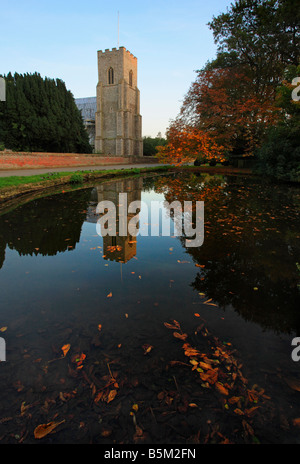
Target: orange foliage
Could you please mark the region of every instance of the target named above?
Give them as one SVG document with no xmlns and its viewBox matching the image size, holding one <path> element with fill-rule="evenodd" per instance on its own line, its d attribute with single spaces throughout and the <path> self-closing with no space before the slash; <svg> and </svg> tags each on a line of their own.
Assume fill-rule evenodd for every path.
<svg viewBox="0 0 300 464">
<path fill-rule="evenodd" d="M 192 85 L 184 100 L 179 116 L 171 124 L 167 132 L 168 145 L 158 148 L 158 157 L 161 162 L 180 164 L 201 157 L 209 160 L 213 158 L 220 161 L 225 160 L 226 153 L 236 150 L 241 150 L 245 153 L 251 153 L 261 143 L 267 128 L 278 119 L 278 111 L 274 104 L 274 89 L 266 86 L 262 91 L 258 92 L 254 84 L 243 71 L 234 69 L 213 69 L 199 72 L 196 80 Z"/>
<path fill-rule="evenodd" d="M 161 146 L 157 147 L 158 153 L 158 159 L 163 163 L 172 163 L 181 164 L 195 158 L 201 154 L 204 157 L 208 159 L 214 158 L 221 159 L 225 147 L 215 142 L 214 138 L 207 132 L 195 128 L 191 126 L 180 127 L 180 124 L 173 123 L 170 127 L 167 133 L 168 143 L 166 146 Z"/>
</svg>

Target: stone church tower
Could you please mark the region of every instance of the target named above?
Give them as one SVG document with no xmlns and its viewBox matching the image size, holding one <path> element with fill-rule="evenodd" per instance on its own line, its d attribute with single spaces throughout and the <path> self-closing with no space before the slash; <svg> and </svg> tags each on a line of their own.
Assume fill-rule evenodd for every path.
<svg viewBox="0 0 300 464">
<path fill-rule="evenodd" d="M 108 155 L 125 157 L 138 157 L 143 156 L 142 125 L 140 110 L 140 93 L 137 87 L 137 58 L 130 53 L 124 46 L 119 48 L 107 49 L 103 52 L 98 50 L 98 74 L 97 97 L 97 111 L 95 117 L 95 152 L 108 156 Z"/>
</svg>

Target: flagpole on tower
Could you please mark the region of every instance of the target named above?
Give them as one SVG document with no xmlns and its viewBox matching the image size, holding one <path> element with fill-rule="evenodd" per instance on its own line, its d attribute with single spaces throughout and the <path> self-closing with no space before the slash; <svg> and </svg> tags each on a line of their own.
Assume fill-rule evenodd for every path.
<svg viewBox="0 0 300 464">
<path fill-rule="evenodd" d="M 119 10 L 118 12 L 118 49 L 119 47 Z"/>
</svg>

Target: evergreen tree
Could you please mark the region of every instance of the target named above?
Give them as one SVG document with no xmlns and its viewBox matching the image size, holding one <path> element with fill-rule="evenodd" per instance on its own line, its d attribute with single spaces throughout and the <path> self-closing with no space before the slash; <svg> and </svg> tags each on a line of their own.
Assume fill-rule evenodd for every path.
<svg viewBox="0 0 300 464">
<path fill-rule="evenodd" d="M 67 90 L 64 82 L 59 79 L 42 78 L 39 73 L 21 75 L 16 72 L 13 76 L 10 72 L 6 77 L 6 102 L 2 103 L 0 110 L 0 143 L 13 150 L 60 152 L 88 153 L 92 151 L 87 133 L 84 127 L 81 114 L 77 107 L 71 92 Z"/>
</svg>

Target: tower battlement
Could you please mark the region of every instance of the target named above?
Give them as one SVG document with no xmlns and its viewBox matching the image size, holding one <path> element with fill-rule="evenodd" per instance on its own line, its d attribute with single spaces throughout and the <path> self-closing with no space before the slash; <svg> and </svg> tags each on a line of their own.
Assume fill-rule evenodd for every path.
<svg viewBox="0 0 300 464">
<path fill-rule="evenodd" d="M 98 50 L 98 54 L 120 53 L 121 51 L 121 53 L 125 52 L 129 55 L 134 59 L 137 60 L 137 58 L 128 50 L 124 47 L 122 46 L 118 48 L 115 47 L 111 49 L 105 49 L 104 51 L 102 50 Z"/>
</svg>

